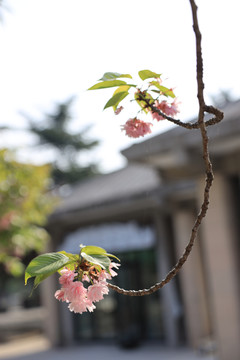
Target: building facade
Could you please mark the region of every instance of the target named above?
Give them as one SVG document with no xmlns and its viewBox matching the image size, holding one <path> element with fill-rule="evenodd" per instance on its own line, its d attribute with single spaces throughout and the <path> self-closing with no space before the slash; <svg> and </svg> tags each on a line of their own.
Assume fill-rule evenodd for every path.
<svg viewBox="0 0 240 360">
<path fill-rule="evenodd" d="M 58 285 L 55 278 L 49 279 L 44 286 L 46 304 L 52 315 L 47 328 L 53 343 L 71 343 L 74 338 L 87 339 L 108 338 L 117 338 L 122 345 L 130 346 L 146 339 L 154 339 L 173 346 L 185 343 L 200 351 L 216 351 L 220 360 L 240 360 L 240 284 L 239 280 L 240 246 L 240 101 L 227 104 L 224 109 L 225 117 L 222 123 L 209 128 L 210 150 L 215 177 L 210 197 L 210 204 L 207 216 L 202 223 L 194 248 L 187 262 L 175 279 L 168 284 L 153 297 L 133 303 L 122 295 L 111 294 L 108 300 L 104 300 L 94 320 L 83 316 L 73 319 L 71 313 L 61 304 L 56 305 L 56 301 L 48 295 L 50 290 Z M 122 268 L 119 272 L 119 285 L 131 288 L 148 287 L 154 282 L 162 279 L 175 263 L 184 250 L 190 236 L 193 225 L 203 199 L 204 175 L 201 147 L 201 138 L 198 131 L 190 131 L 177 127 L 145 141 L 135 144 L 122 152 L 128 161 L 128 166 L 116 172 L 98 177 L 77 186 L 50 218 L 48 228 L 52 236 L 51 250 L 76 250 L 80 243 L 98 245 L 118 254 L 122 259 Z M 127 309 L 125 318 L 118 315 Z"/>
</svg>

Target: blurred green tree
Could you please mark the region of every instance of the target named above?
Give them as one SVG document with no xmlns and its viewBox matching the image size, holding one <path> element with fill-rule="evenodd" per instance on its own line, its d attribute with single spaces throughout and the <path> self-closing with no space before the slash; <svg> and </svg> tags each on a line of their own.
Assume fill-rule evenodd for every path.
<svg viewBox="0 0 240 360">
<path fill-rule="evenodd" d="M 30 118 L 26 114 L 22 114 L 28 119 L 30 125 L 29 130 L 33 133 L 38 136 L 40 145 L 46 145 L 56 151 L 56 160 L 52 165 L 52 176 L 55 185 L 72 184 L 99 173 L 97 165 L 93 163 L 83 166 L 79 163 L 79 155 L 86 151 L 90 150 L 100 143 L 96 140 L 87 140 L 87 133 L 89 130 L 89 126 L 85 128 L 79 133 L 73 133 L 67 128 L 72 119 L 71 108 L 74 98 L 73 97 L 64 102 L 57 104 L 56 108 L 52 114 L 46 114 L 45 121 L 39 122 Z"/>
<path fill-rule="evenodd" d="M 15 276 L 21 275 L 24 271 L 23 259 L 30 254 L 35 254 L 44 250 L 48 236 L 43 227 L 46 221 L 47 215 L 52 211 L 54 204 L 53 197 L 49 194 L 50 172 L 50 168 L 48 165 L 38 166 L 20 163 L 15 160 L 14 153 L 7 150 L 0 150 L 0 264 L 3 271 L 8 274 Z"/>
</svg>

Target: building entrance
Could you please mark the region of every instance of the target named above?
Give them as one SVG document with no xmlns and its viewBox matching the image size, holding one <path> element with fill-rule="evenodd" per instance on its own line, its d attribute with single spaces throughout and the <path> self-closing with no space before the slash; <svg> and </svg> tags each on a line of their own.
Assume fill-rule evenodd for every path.
<svg viewBox="0 0 240 360">
<path fill-rule="evenodd" d="M 162 323 L 161 304 L 161 300 L 159 292 L 153 294 L 149 296 L 137 297 L 132 297 L 126 296 L 110 291 L 109 295 L 105 296 L 104 300 L 97 303 L 97 309 L 93 313 L 85 313 L 81 315 L 73 315 L 74 331 L 77 340 L 91 340 L 96 339 L 117 340 L 123 347 L 133 347 L 143 340 L 164 340 L 164 333 Z M 149 287 L 157 281 L 156 258 L 154 248 L 145 250 L 126 252 L 118 255 L 121 260 L 121 266 L 118 277 L 114 278 L 116 285 L 128 289 L 137 289 Z"/>
</svg>

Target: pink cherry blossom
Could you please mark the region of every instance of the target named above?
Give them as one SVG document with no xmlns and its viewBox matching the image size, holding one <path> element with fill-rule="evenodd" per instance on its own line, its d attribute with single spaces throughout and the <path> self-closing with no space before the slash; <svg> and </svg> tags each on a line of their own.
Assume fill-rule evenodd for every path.
<svg viewBox="0 0 240 360">
<path fill-rule="evenodd" d="M 77 299 L 73 302 L 68 305 L 68 307 L 71 312 L 78 313 L 82 314 L 82 313 L 87 311 L 88 310 L 89 312 L 93 312 L 93 311 L 96 307 L 90 300 L 86 298 L 87 299 L 81 300 Z"/>
<path fill-rule="evenodd" d="M 88 292 L 88 299 L 93 302 L 97 302 L 103 299 L 103 295 L 106 294 L 108 294 L 109 290 L 106 282 L 102 281 L 103 282 L 98 282 L 90 286 L 89 285 Z"/>
<path fill-rule="evenodd" d="M 89 278 L 85 273 L 82 277 L 82 281 L 90 282 L 90 279 Z"/>
<path fill-rule="evenodd" d="M 62 290 L 58 290 L 54 293 L 56 294 L 54 295 L 57 300 L 61 301 L 65 301 L 65 294 L 64 290 L 60 289 Z"/>
<path fill-rule="evenodd" d="M 160 103 L 157 101 L 155 101 L 155 107 L 161 111 L 163 113 L 169 116 L 173 117 L 178 113 L 179 113 L 177 99 L 176 101 L 176 97 L 173 102 L 170 104 L 168 104 L 166 100 L 161 101 Z M 160 115 L 156 112 L 151 112 L 152 118 L 158 121 L 166 119 L 161 115 Z"/>
<path fill-rule="evenodd" d="M 111 274 L 104 270 L 102 270 L 99 275 L 98 277 L 98 281 L 102 281 L 111 280 L 112 277 Z"/>
<path fill-rule="evenodd" d="M 64 286 L 65 286 L 71 283 L 73 280 L 76 274 L 72 271 L 66 268 L 65 268 L 60 271 L 61 275 L 59 279 L 59 283 Z"/>
<path fill-rule="evenodd" d="M 122 126 L 122 130 L 125 130 L 127 136 L 135 138 L 146 135 L 146 134 L 151 133 L 151 129 L 152 123 L 147 123 L 143 121 L 136 118 L 132 118 L 134 119 L 130 119 Z"/>
<path fill-rule="evenodd" d="M 177 103 L 177 98 L 174 98 L 174 100 L 171 105 L 171 108 L 172 116 L 177 115 L 175 114 L 179 113 L 179 111 L 178 107 L 180 103 L 178 101 Z"/>
<path fill-rule="evenodd" d="M 89 312 L 93 312 L 94 309 L 96 309 L 96 307 L 93 303 L 93 302 L 88 299 L 86 301 L 86 306 Z"/>
<path fill-rule="evenodd" d="M 118 269 L 120 266 L 121 265 L 114 262 L 111 262 L 110 267 L 109 265 L 109 270 L 112 277 L 119 275 L 111 268 L 115 268 Z"/>
<path fill-rule="evenodd" d="M 92 312 L 96 307 L 93 303 L 102 300 L 104 295 L 108 294 L 109 290 L 107 284 L 107 280 L 111 280 L 112 276 L 116 276 L 118 274 L 112 269 L 114 268 L 118 269 L 119 265 L 113 262 L 109 267 L 109 271 L 104 270 L 98 271 L 92 277 L 91 272 L 85 271 L 81 281 L 76 278 L 77 273 L 66 268 L 60 271 L 61 275 L 59 279 L 60 284 L 62 285 L 61 289 L 55 292 L 55 298 L 60 301 L 64 301 L 69 304 L 68 306 L 69 310 L 75 313 L 82 313 L 87 311 Z M 92 285 L 87 284 L 85 288 L 83 282 L 89 282 L 91 277 Z"/>
<path fill-rule="evenodd" d="M 79 281 L 75 281 L 68 285 L 66 289 L 65 287 L 65 295 L 66 299 L 70 302 L 74 302 L 76 298 L 77 299 L 82 299 L 86 298 L 87 294 L 87 290 L 84 286 L 83 283 Z"/>
<path fill-rule="evenodd" d="M 82 313 L 87 311 L 87 307 L 85 302 L 83 301 L 77 301 L 77 300 L 73 302 L 68 305 L 68 307 L 71 312 L 78 313 L 82 314 Z"/>
<path fill-rule="evenodd" d="M 151 112 L 151 113 L 153 120 L 161 121 L 159 120 L 165 120 L 165 118 L 157 113 L 158 112 Z"/>
</svg>

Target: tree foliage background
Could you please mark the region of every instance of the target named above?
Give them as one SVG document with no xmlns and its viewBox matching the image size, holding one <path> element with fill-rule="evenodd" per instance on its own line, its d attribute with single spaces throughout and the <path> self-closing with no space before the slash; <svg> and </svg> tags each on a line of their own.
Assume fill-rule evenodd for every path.
<svg viewBox="0 0 240 360">
<path fill-rule="evenodd" d="M 0 263 L 3 271 L 14 276 L 18 276 L 22 274 L 25 267 L 22 260 L 31 252 L 38 253 L 44 250 L 48 236 L 43 227 L 46 222 L 47 215 L 52 211 L 54 204 L 52 196 L 48 193 L 50 167 L 46 165 L 40 166 L 20 163 L 16 161 L 13 153 L 8 150 L 1 150 L 0 153 Z"/>
<path fill-rule="evenodd" d="M 88 139 L 89 126 L 85 127 L 81 131 L 76 133 L 69 130 L 69 126 L 73 118 L 72 113 L 72 108 L 74 97 L 71 98 L 63 102 L 57 103 L 52 113 L 49 113 L 42 116 L 46 117 L 41 121 L 37 121 L 25 114 L 23 114 L 29 123 L 29 131 L 36 135 L 38 139 L 38 145 L 47 147 L 55 151 L 55 159 L 51 166 L 51 176 L 55 185 L 72 184 L 93 176 L 99 173 L 98 167 L 96 163 L 89 163 L 83 166 L 79 160 L 79 156 L 84 152 L 89 151 L 98 145 L 99 141 Z"/>
</svg>

